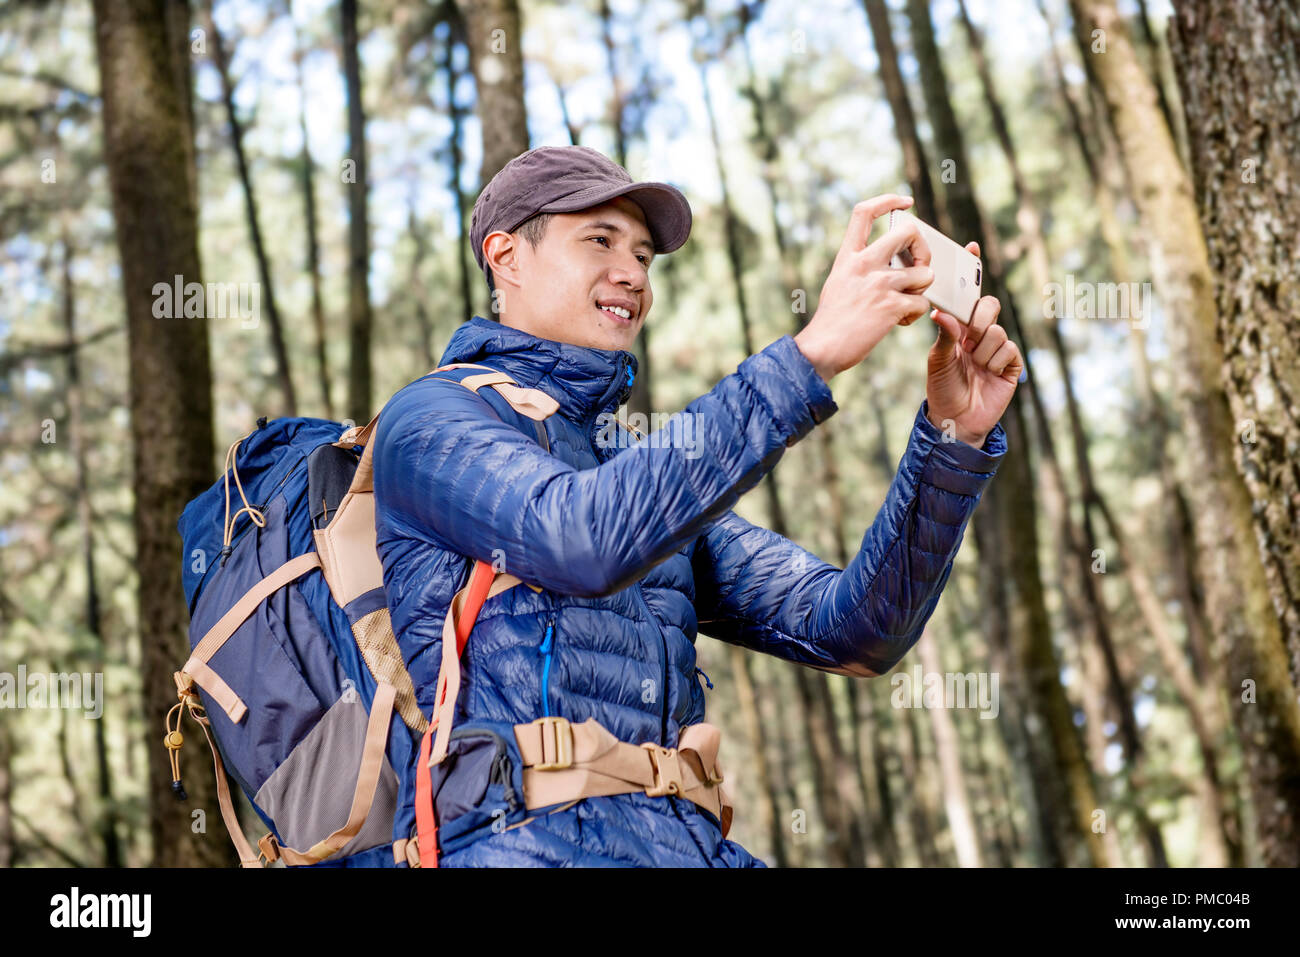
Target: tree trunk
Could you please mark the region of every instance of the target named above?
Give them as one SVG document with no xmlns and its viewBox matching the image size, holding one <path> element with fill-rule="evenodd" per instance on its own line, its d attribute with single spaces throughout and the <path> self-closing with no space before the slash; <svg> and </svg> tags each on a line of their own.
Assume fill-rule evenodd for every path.
<svg viewBox="0 0 1300 957">
<path fill-rule="evenodd" d="M 213 61 L 220 78 L 224 103 L 230 128 L 231 143 L 235 156 L 238 175 L 242 186 L 250 237 L 256 261 L 265 304 L 271 341 L 283 404 L 281 415 L 296 416 L 296 396 L 292 380 L 282 324 L 276 304 L 268 257 L 259 224 L 256 197 L 243 146 L 243 128 L 236 111 L 233 88 L 229 74 L 229 65 L 223 38 L 212 16 L 212 0 L 204 0 L 201 15 L 212 45 Z"/>
<path fill-rule="evenodd" d="M 12 813 L 12 772 L 13 743 L 9 722 L 0 722 L 0 870 L 6 870 L 17 864 Z"/>
<path fill-rule="evenodd" d="M 898 753 L 901 759 L 902 778 L 908 785 L 906 814 L 919 866 L 928 868 L 946 866 L 937 846 L 934 825 L 934 810 L 931 804 L 929 782 L 921 753 L 920 732 L 912 708 L 900 708 L 901 715 L 896 728 L 898 735 Z"/>
<path fill-rule="evenodd" d="M 451 28 L 443 53 L 443 70 L 447 79 L 448 110 L 451 121 L 451 130 L 448 148 L 450 158 L 448 188 L 452 193 L 457 216 L 458 242 L 457 246 L 458 272 L 462 305 L 462 321 L 469 321 L 474 315 L 470 261 L 474 258 L 470 245 L 467 203 L 460 181 L 463 158 L 462 142 L 464 112 L 456 99 L 456 91 L 461 74 L 455 65 L 454 48 L 457 42 L 467 43 L 467 27 L 455 4 L 450 6 L 449 23 Z M 490 303 L 488 311 L 495 318 L 497 313 Z"/>
<path fill-rule="evenodd" d="M 1149 62 L 1148 67 L 1152 84 L 1156 91 L 1161 113 L 1176 145 L 1180 162 L 1187 167 L 1187 149 L 1185 124 L 1179 122 L 1180 118 L 1177 111 L 1171 103 L 1166 86 L 1165 66 L 1162 46 L 1152 26 L 1146 0 L 1136 0 L 1137 8 L 1136 18 Z"/>
<path fill-rule="evenodd" d="M 569 140 L 570 145 L 580 145 L 580 129 L 575 123 L 570 114 L 565 90 L 562 83 L 556 78 L 555 86 L 562 117 Z"/>
<path fill-rule="evenodd" d="M 1300 866 L 1300 712 L 1288 671 L 1281 627 L 1272 604 L 1252 524 L 1250 495 L 1231 458 L 1235 430 L 1223 386 L 1224 354 L 1216 336 L 1217 311 L 1207 250 L 1190 185 L 1157 110 L 1153 88 L 1138 64 L 1124 25 L 1110 0 L 1070 0 L 1079 39 L 1103 29 L 1107 49 L 1093 63 L 1133 186 L 1138 212 L 1151 241 L 1153 280 L 1167 315 L 1180 317 L 1168 327 L 1175 383 L 1192 461 L 1201 479 L 1190 487 L 1208 614 L 1216 636 L 1227 649 L 1230 684 L 1234 687 L 1235 713 L 1251 783 L 1265 862 L 1272 866 Z"/>
<path fill-rule="evenodd" d="M 417 220 L 415 195 L 411 194 L 408 203 L 407 230 L 413 246 L 409 277 L 409 290 L 415 315 L 422 369 L 434 369 L 438 360 L 434 353 L 434 324 L 427 305 L 429 297 L 423 279 L 422 271 L 428 252 L 428 244 L 425 231 Z"/>
<path fill-rule="evenodd" d="M 776 780 L 779 784 L 779 804 L 783 803 L 790 814 L 799 809 L 800 802 L 796 788 L 796 780 L 800 772 L 796 753 L 789 740 L 788 732 L 796 726 L 788 714 L 786 702 L 790 699 L 787 680 L 789 670 L 775 659 L 761 658 L 758 664 L 761 670 L 781 671 L 769 675 L 770 693 L 763 698 L 771 707 L 770 718 L 765 725 L 773 730 L 771 736 L 776 754 L 774 764 Z M 787 848 L 791 867 L 802 867 L 807 859 L 807 842 L 794 837 L 793 817 L 783 817 L 778 810 L 778 823 L 783 832 L 790 835 Z"/>
<path fill-rule="evenodd" d="M 189 88 L 176 80 L 188 74 L 188 5 L 154 0 L 94 0 L 96 41 L 103 105 L 103 137 L 121 265 L 127 319 L 137 583 L 145 717 L 151 745 L 176 697 L 172 673 L 187 654 L 187 609 L 176 568 L 179 545 L 175 522 L 188 501 L 211 486 L 214 460 L 208 327 L 203 318 L 154 319 L 154 283 L 200 282 Z M 218 827 L 192 834 L 188 808 L 173 800 L 168 758 L 159 744 L 148 750 L 150 823 L 154 866 L 223 865 L 234 860 L 227 837 Z M 209 810 L 208 817 L 217 821 L 214 782 L 198 746 L 184 749 L 182 770 L 194 803 Z"/>
<path fill-rule="evenodd" d="M 946 708 L 940 707 L 929 711 L 941 773 L 940 781 L 945 809 L 958 863 L 962 867 L 979 867 L 983 866 L 976 830 L 959 753 L 959 739 L 951 714 Z M 943 674 L 943 669 L 939 654 L 931 633 L 928 629 L 918 643 L 918 651 L 924 670 L 932 674 Z"/>
<path fill-rule="evenodd" d="M 79 351 L 75 346 L 67 350 L 67 387 L 68 431 L 76 474 L 78 524 L 81 530 L 81 548 L 86 577 L 86 629 L 95 641 L 90 673 L 103 675 L 107 660 L 107 642 L 101 617 L 99 591 L 94 558 L 94 536 L 83 419 Z M 125 867 L 123 849 L 117 830 L 117 815 L 113 797 L 112 772 L 107 753 L 107 733 L 108 713 L 103 713 L 94 723 L 95 760 L 97 776 L 98 807 L 96 815 L 104 867 Z M 62 311 L 68 342 L 76 343 L 75 296 L 72 275 L 72 252 L 68 227 L 64 225 L 62 232 Z"/>
<path fill-rule="evenodd" d="M 785 837 L 775 802 L 777 783 L 765 751 L 762 724 L 758 711 L 749 652 L 731 644 L 728 648 L 731 671 L 736 681 L 737 693 L 741 716 L 750 744 L 750 751 L 753 756 L 758 806 L 759 831 L 767 833 L 776 867 L 788 867 L 789 861 L 785 846 Z"/>
<path fill-rule="evenodd" d="M 349 213 L 349 325 L 349 368 L 348 417 L 359 426 L 367 423 L 371 418 L 372 382 L 371 337 L 372 316 L 369 295 L 369 252 L 367 154 L 357 32 L 357 0 L 341 0 L 342 41 L 347 102 L 348 132 L 348 159 L 352 164 L 352 176 L 345 176 Z"/>
<path fill-rule="evenodd" d="M 1238 425 L 1237 462 L 1255 506 L 1252 512 L 1273 604 L 1283 624 L 1293 685 L 1300 687 L 1300 448 L 1300 269 L 1295 239 L 1300 232 L 1300 132 L 1295 106 L 1300 99 L 1300 16 L 1292 5 L 1251 0 L 1232 4 L 1198 0 L 1178 6 L 1172 32 L 1178 43 L 1178 64 L 1193 147 L 1193 164 L 1218 312 L 1218 337 L 1224 348 L 1225 381 L 1232 414 Z"/>
<path fill-rule="evenodd" d="M 328 419 L 334 418 L 330 373 L 326 349 L 327 336 L 322 294 L 317 214 L 314 182 L 315 166 L 311 150 L 306 118 L 307 93 L 302 68 L 303 52 L 295 30 L 294 64 L 299 97 L 299 125 L 302 142 L 300 160 L 307 248 L 306 263 L 311 283 L 312 315 L 318 373 L 323 405 L 321 414 Z M 292 7 L 290 3 L 287 12 L 292 22 Z"/>
<path fill-rule="evenodd" d="M 883 0 L 862 0 L 873 38 L 878 57 L 880 76 L 893 117 L 897 136 L 902 150 L 905 176 L 912 188 L 915 201 L 914 212 L 919 218 L 948 232 L 949 228 L 937 201 L 932 179 L 917 130 L 916 121 L 899 65 L 897 50 L 893 40 L 888 9 Z"/>
<path fill-rule="evenodd" d="M 882 710 L 877 716 L 872 694 L 862 694 L 861 698 L 864 708 L 867 725 L 870 729 L 872 744 L 870 756 L 876 799 L 880 814 L 872 821 L 873 846 L 880 853 L 883 866 L 890 867 L 901 866 L 902 860 L 898 837 L 889 754 L 890 729 L 886 723 L 887 710 Z"/>
<path fill-rule="evenodd" d="M 479 182 L 485 186 L 506 163 L 530 148 L 524 96 L 524 74 L 522 56 L 522 22 L 517 0 L 457 0 L 466 25 L 471 67 L 475 76 L 477 93 L 477 112 L 482 132 L 483 152 Z"/>
</svg>

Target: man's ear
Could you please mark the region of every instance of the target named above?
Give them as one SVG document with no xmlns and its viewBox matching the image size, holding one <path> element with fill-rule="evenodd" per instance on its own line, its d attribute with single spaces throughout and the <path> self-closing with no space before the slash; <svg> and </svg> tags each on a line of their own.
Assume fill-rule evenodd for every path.
<svg viewBox="0 0 1300 957">
<path fill-rule="evenodd" d="M 500 230 L 490 233 L 484 240 L 484 253 L 485 261 L 496 274 L 496 281 L 498 289 L 503 281 L 513 285 L 519 286 L 518 269 L 518 246 L 514 237 L 509 233 Z"/>
</svg>

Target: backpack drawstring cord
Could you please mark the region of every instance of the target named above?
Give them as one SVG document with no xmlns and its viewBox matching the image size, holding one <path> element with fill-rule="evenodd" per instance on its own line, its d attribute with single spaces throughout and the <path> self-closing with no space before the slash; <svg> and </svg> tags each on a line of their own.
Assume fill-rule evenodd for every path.
<svg viewBox="0 0 1300 957">
<path fill-rule="evenodd" d="M 248 501 L 238 475 L 237 464 L 237 447 L 249 436 L 244 436 L 234 442 L 227 451 L 224 465 L 225 469 L 224 487 L 225 499 L 225 518 L 223 524 L 223 545 L 221 556 L 223 567 L 232 550 L 233 526 L 241 513 L 248 512 L 253 522 L 259 527 L 265 527 L 266 521 L 263 513 Z M 244 504 L 231 518 L 230 512 L 230 479 L 232 475 L 240 497 Z"/>
</svg>

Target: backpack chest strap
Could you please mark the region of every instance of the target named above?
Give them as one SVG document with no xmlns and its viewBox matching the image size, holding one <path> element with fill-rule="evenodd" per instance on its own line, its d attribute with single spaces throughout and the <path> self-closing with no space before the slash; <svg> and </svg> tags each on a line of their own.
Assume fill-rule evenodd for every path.
<svg viewBox="0 0 1300 957">
<path fill-rule="evenodd" d="M 720 822 L 724 839 L 730 829 L 733 807 L 721 785 L 724 778 L 718 759 L 720 729 L 704 722 L 683 728 L 676 748 L 664 748 L 650 741 L 639 746 L 620 741 L 592 717 L 577 725 L 560 716 L 549 716 L 513 727 L 524 765 L 523 778 L 526 808 L 530 810 L 592 797 L 641 792 L 651 797 L 680 796 L 711 812 Z"/>
</svg>

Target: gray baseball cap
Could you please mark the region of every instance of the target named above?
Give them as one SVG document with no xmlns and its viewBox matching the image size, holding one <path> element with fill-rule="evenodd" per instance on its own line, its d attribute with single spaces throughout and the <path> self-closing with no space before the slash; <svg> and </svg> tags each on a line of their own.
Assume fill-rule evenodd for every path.
<svg viewBox="0 0 1300 957">
<path fill-rule="evenodd" d="M 470 238 L 476 260 L 485 277 L 490 277 L 490 269 L 484 259 L 483 242 L 489 233 L 499 230 L 511 232 L 538 213 L 560 213 L 575 212 L 605 203 L 623 195 L 642 208 L 656 253 L 672 252 L 682 246 L 688 238 L 692 222 L 691 206 L 677 188 L 661 182 L 635 182 L 626 170 L 596 150 L 582 146 L 534 148 L 514 158 L 497 173 L 478 196 L 471 217 Z"/>
</svg>

